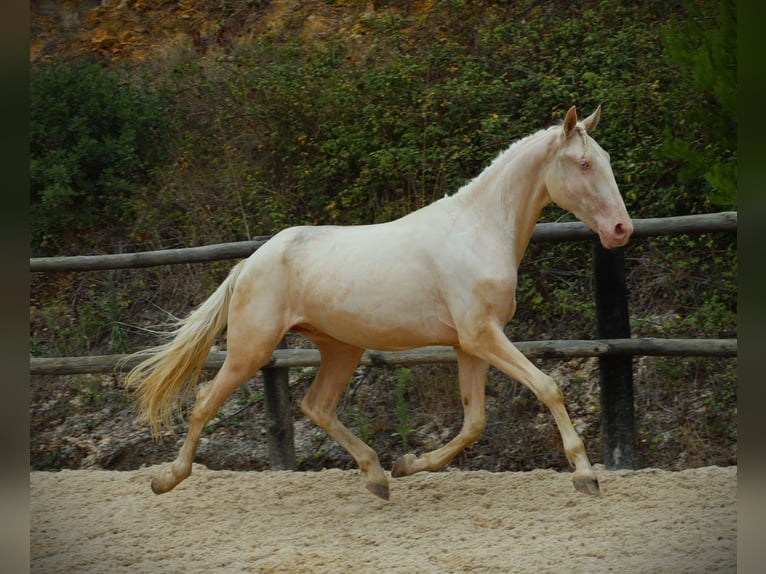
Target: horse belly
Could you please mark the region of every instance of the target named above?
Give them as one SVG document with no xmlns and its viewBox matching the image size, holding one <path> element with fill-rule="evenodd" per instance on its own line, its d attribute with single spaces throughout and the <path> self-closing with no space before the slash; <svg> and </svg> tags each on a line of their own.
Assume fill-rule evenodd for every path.
<svg viewBox="0 0 766 574">
<path fill-rule="evenodd" d="M 362 347 L 383 350 L 405 349 L 434 344 L 456 344 L 457 337 L 445 304 L 440 298 L 438 280 L 434 277 L 428 243 L 421 232 L 419 242 L 413 242 L 413 232 L 394 223 L 381 225 L 344 228 L 300 228 L 287 234 L 283 261 L 289 271 L 289 295 L 292 330 L 307 334 L 320 332 L 342 341 Z"/>
<path fill-rule="evenodd" d="M 301 303 L 301 317 L 298 323 L 304 328 L 324 333 L 338 340 L 361 347 L 382 350 L 399 350 L 437 344 L 452 345 L 457 343 L 457 334 L 444 306 L 424 285 L 422 290 L 396 291 L 395 282 L 386 281 L 381 284 L 372 284 L 354 289 L 323 290 L 320 285 L 308 292 Z"/>
</svg>

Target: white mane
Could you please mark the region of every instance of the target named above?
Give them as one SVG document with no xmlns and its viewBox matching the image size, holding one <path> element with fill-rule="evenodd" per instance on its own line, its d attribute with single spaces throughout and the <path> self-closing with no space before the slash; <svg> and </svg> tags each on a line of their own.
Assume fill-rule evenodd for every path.
<svg viewBox="0 0 766 574">
<path fill-rule="evenodd" d="M 452 196 L 465 192 L 477 185 L 479 185 L 482 180 L 493 176 L 497 170 L 505 166 L 512 157 L 527 143 L 546 133 L 550 130 L 559 126 L 552 126 L 552 128 L 542 129 L 515 141 L 508 147 L 501 151 L 484 170 L 457 190 Z M 447 193 L 444 197 L 450 197 Z"/>
</svg>

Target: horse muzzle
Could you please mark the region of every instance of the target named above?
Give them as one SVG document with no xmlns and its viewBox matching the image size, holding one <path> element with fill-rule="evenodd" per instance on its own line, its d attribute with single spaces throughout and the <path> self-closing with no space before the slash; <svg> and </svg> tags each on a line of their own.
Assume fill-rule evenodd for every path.
<svg viewBox="0 0 766 574">
<path fill-rule="evenodd" d="M 601 243 L 606 249 L 611 249 L 623 246 L 628 242 L 633 232 L 633 227 L 632 220 L 628 219 L 618 221 L 610 226 L 606 227 L 599 227 L 598 232 Z"/>
</svg>

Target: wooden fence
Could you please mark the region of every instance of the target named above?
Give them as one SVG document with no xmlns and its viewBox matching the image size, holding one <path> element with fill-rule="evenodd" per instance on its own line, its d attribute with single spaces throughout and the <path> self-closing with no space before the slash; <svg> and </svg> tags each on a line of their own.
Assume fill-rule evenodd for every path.
<svg viewBox="0 0 766 574">
<path fill-rule="evenodd" d="M 601 378 L 602 434 L 605 464 L 609 468 L 636 468 L 632 368 L 632 356 L 699 356 L 732 357 L 737 355 L 737 339 L 677 339 L 631 338 L 629 325 L 622 249 L 604 250 L 596 240 L 597 236 L 581 222 L 537 224 L 532 237 L 533 242 L 588 240 L 594 242 L 594 266 L 598 336 L 596 340 L 539 341 L 514 342 L 528 358 L 564 359 L 578 357 L 599 357 Z M 259 237 L 252 240 L 192 248 L 125 254 L 30 259 L 30 272 L 91 271 L 219 260 L 247 257 L 270 238 Z M 269 418 L 269 450 L 272 469 L 295 469 L 295 460 L 287 372 L 290 367 L 319 366 L 319 352 L 313 349 L 293 349 L 277 348 L 263 370 L 266 408 Z M 737 232 L 737 212 L 635 220 L 633 238 L 654 236 L 714 232 Z M 30 373 L 34 375 L 52 374 L 63 375 L 114 371 L 121 365 L 125 370 L 136 364 L 123 355 L 47 358 L 30 357 Z M 455 362 L 456 358 L 452 347 L 433 346 L 409 351 L 395 352 L 367 351 L 360 362 L 365 365 L 380 366 Z M 222 364 L 225 352 L 212 351 L 207 358 L 206 367 L 217 368 Z"/>
<path fill-rule="evenodd" d="M 55 272 L 88 271 L 148 267 L 162 265 L 233 259 L 247 257 L 267 241 L 271 236 L 259 236 L 252 240 L 197 247 L 123 254 L 30 258 L 30 272 Z M 668 235 L 737 231 L 737 212 L 723 212 L 721 213 L 635 220 L 633 238 Z M 597 239 L 597 235 L 581 222 L 563 223 L 537 223 L 531 239 L 532 242 L 552 242 Z"/>
</svg>

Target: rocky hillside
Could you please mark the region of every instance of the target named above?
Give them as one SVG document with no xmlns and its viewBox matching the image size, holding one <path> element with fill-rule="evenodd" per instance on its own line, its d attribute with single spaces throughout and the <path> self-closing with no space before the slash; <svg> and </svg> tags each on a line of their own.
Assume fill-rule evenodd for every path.
<svg viewBox="0 0 766 574">
<path fill-rule="evenodd" d="M 330 34 L 339 34 L 352 39 L 361 34 L 360 20 L 387 13 L 413 15 L 422 14 L 425 21 L 433 1 L 376 1 L 301 2 L 297 0 L 253 0 L 249 1 L 175 0 L 37 0 L 31 2 L 31 60 L 96 56 L 110 62 L 128 61 L 139 62 L 161 57 L 177 47 L 192 45 L 201 55 L 214 46 L 225 50 L 234 44 L 264 34 L 290 35 L 320 43 Z"/>
</svg>

